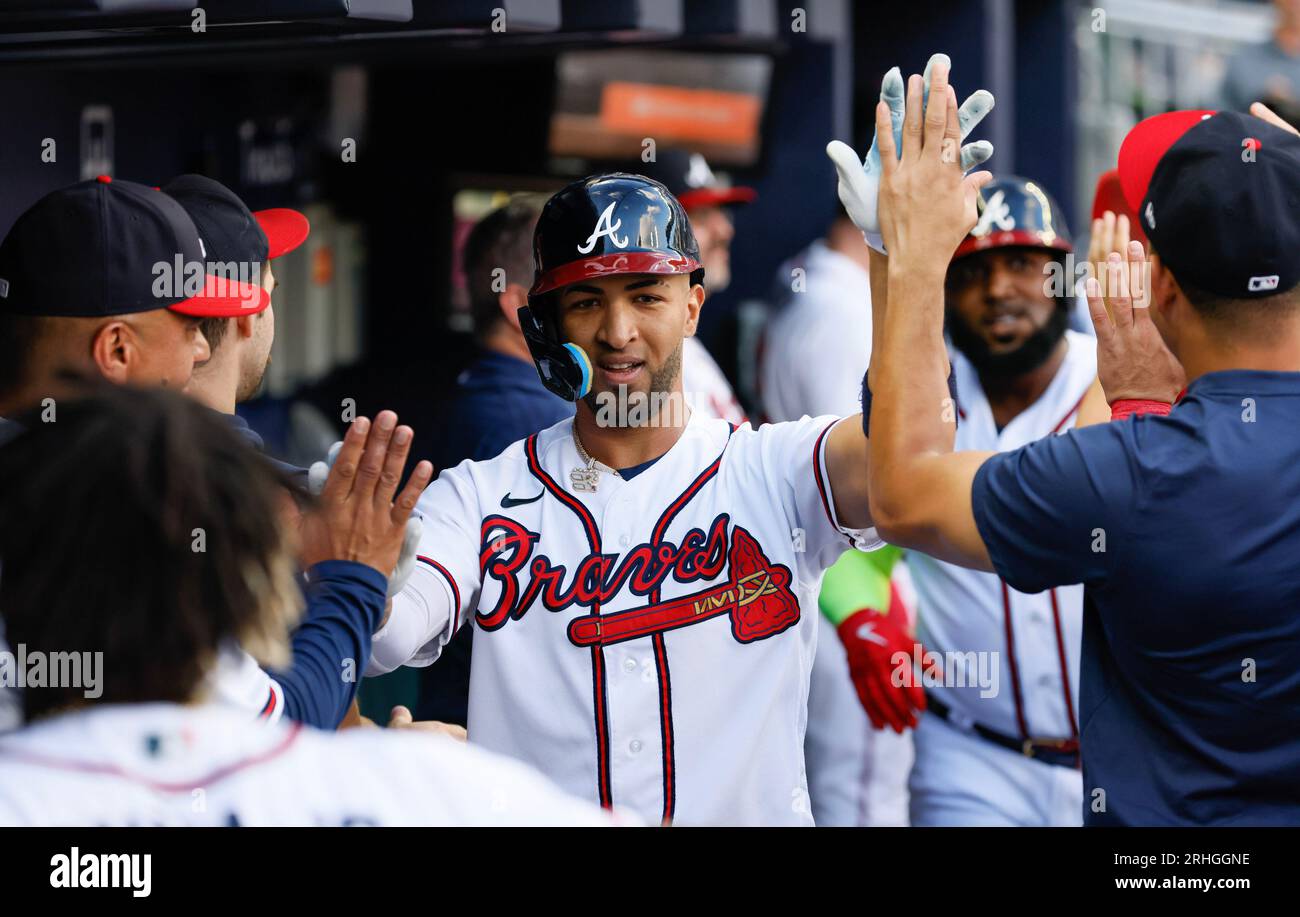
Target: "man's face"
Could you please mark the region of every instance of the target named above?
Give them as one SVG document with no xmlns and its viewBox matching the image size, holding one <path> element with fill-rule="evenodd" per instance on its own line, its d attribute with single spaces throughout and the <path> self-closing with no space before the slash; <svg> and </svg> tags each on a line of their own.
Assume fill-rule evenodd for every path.
<svg viewBox="0 0 1300 917">
<path fill-rule="evenodd" d="M 972 254 L 952 262 L 947 275 L 945 293 L 949 330 L 955 344 L 981 371 L 1018 374 L 1041 365 L 1064 332 L 1069 315 L 1048 291 L 1049 266 L 1058 256 L 1044 249 L 1009 247 Z"/>
<path fill-rule="evenodd" d="M 138 360 L 132 364 L 128 381 L 137 385 L 156 385 L 181 390 L 189 381 L 195 365 L 208 359 L 210 355 L 207 341 L 200 331 L 200 320 L 165 308 L 131 315 L 126 321 L 133 331 L 137 344 L 134 355 Z"/>
<path fill-rule="evenodd" d="M 680 387 L 682 338 L 694 333 L 704 296 L 704 287 L 690 284 L 688 275 L 629 274 L 585 281 L 561 289 L 558 299 L 559 320 L 564 339 L 581 347 L 591 359 L 593 372 L 591 391 L 585 400 L 594 412 L 598 409 L 600 393 L 618 394 L 620 386 L 626 386 L 627 395 L 671 392 Z"/>
<path fill-rule="evenodd" d="M 709 288 L 715 292 L 726 287 L 730 280 L 730 246 L 735 233 L 730 213 L 722 206 L 703 206 L 690 209 L 688 214 L 700 251 L 700 256 Z"/>
<path fill-rule="evenodd" d="M 252 318 L 252 335 L 244 349 L 239 386 L 236 397 L 237 403 L 252 399 L 258 392 L 270 363 L 275 331 L 274 303 Z M 270 262 L 266 262 L 263 267 L 262 286 L 270 297 L 277 285 Z"/>
</svg>

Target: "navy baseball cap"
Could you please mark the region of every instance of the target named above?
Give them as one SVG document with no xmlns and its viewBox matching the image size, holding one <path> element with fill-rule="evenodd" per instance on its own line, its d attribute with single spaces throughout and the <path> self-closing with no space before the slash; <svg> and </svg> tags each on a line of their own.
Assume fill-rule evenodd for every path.
<svg viewBox="0 0 1300 917">
<path fill-rule="evenodd" d="M 751 187 L 729 185 L 716 176 L 702 154 L 681 149 L 671 148 L 659 151 L 654 162 L 638 164 L 637 171 L 663 184 L 687 210 L 699 207 L 749 203 L 756 199 L 756 191 Z"/>
<path fill-rule="evenodd" d="M 51 192 L 23 213 L 0 244 L 0 310 L 13 314 L 43 316 L 112 316 L 164 309 L 195 317 L 226 317 L 254 314 L 266 308 L 270 300 L 263 287 L 209 274 L 207 252 L 196 225 L 179 203 L 156 188 L 102 176 Z"/>
<path fill-rule="evenodd" d="M 209 260 L 226 263 L 260 263 L 280 256 L 300 246 L 309 235 L 310 227 L 307 218 L 297 210 L 278 208 L 252 212 L 236 194 L 220 182 L 198 174 L 185 174 L 172 179 L 161 189 L 181 204 L 193 220 L 206 244 Z"/>
<path fill-rule="evenodd" d="M 1131 130 L 1120 147 L 1118 169 L 1124 196 L 1161 259 L 1169 266 L 1176 278 L 1228 298 L 1262 298 L 1289 290 L 1300 283 L 1300 138 L 1249 114 L 1195 110 L 1170 112 L 1145 119 Z"/>
</svg>

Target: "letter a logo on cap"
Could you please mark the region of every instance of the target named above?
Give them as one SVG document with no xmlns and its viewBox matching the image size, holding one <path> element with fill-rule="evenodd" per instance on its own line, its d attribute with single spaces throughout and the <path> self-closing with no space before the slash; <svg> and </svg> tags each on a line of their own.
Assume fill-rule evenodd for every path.
<svg viewBox="0 0 1300 917">
<path fill-rule="evenodd" d="M 577 251 L 581 254 L 588 254 L 594 249 L 597 239 L 602 236 L 608 236 L 615 247 L 622 248 L 628 246 L 628 238 L 625 236 L 620 239 L 616 234 L 617 230 L 621 227 L 621 219 L 613 220 L 613 210 L 617 202 L 610 203 L 601 214 L 593 231 L 584 245 L 577 245 Z"/>
<path fill-rule="evenodd" d="M 1145 217 L 1149 228 L 1154 229 L 1156 225 L 1153 206 L 1152 202 L 1148 201 L 1145 210 Z"/>
<path fill-rule="evenodd" d="M 9 282 L 1 277 L 0 279 L 0 298 L 8 298 L 9 288 Z"/>
</svg>

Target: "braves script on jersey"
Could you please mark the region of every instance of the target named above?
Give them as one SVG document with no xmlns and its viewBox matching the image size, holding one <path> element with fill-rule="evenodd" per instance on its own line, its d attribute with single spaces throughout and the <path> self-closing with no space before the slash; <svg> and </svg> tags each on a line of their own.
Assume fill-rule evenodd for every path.
<svg viewBox="0 0 1300 917">
<path fill-rule="evenodd" d="M 512 446 L 492 461 L 464 463 L 441 474 L 419 501 L 426 522 L 419 565 L 375 641 L 370 673 L 430 663 L 459 625 L 476 625 L 469 705 L 470 740 L 532 764 L 574 794 L 633 810 L 652 822 L 667 819 L 689 824 L 810 824 L 802 752 L 820 573 L 855 542 L 865 550 L 879 546 L 872 532 L 843 530 L 836 521 L 823 456 L 826 434 L 838 419 L 823 417 L 753 429 L 694 413 L 672 450 L 630 481 L 604 473 L 595 492 L 573 492 L 569 472 L 580 465 L 569 419 Z"/>
<path fill-rule="evenodd" d="M 244 711 L 222 706 L 194 707 L 154 704 L 108 706 L 52 717 L 0 739 L 0 825 L 184 826 L 511 825 L 607 825 L 611 817 L 591 804 L 564 794 L 526 766 L 445 738 L 390 730 L 356 729 L 334 734 L 287 722 L 266 724 L 251 720 Z"/>
<path fill-rule="evenodd" d="M 998 654 L 997 696 L 981 696 L 981 687 L 972 680 L 967 687 L 936 686 L 932 689 L 956 713 L 1006 734 L 1062 739 L 1077 738 L 1077 695 L 1082 605 L 1082 585 L 1063 586 L 1032 595 L 1015 591 L 995 574 L 967 570 L 915 552 L 906 555 L 919 598 L 918 638 L 929 651 Z M 1042 395 L 999 432 L 975 370 L 961 352 L 953 352 L 960 414 L 954 449 L 1010 451 L 1033 441 L 1073 428 L 1084 396 L 1096 377 L 1096 343 L 1091 337 L 1067 330 L 1068 351 L 1060 368 Z"/>
</svg>

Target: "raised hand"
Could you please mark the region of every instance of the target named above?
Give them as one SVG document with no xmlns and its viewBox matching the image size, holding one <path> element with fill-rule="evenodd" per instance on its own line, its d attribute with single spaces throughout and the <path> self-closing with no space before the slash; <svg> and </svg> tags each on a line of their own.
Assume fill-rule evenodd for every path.
<svg viewBox="0 0 1300 917">
<path fill-rule="evenodd" d="M 304 515 L 301 529 L 303 566 L 309 566 L 327 560 L 344 560 L 367 564 L 387 576 L 395 569 L 407 532 L 407 524 L 419 496 L 432 478 L 432 465 L 425 460 L 418 463 L 400 494 L 396 492 L 410 449 L 413 434 L 409 427 L 397 425 L 397 415 L 383 410 L 372 425 L 366 417 L 358 418 L 350 427 L 320 492 L 318 507 Z"/>
<path fill-rule="evenodd" d="M 413 572 L 416 563 L 418 547 L 423 534 L 423 520 L 418 514 L 412 514 L 407 520 L 401 547 L 397 561 L 389 577 L 386 595 L 390 600 L 403 588 Z M 308 470 L 308 489 L 314 496 L 319 496 L 343 446 L 343 441 L 338 441 L 331 446 L 324 461 L 318 461 L 312 464 Z"/>
<path fill-rule="evenodd" d="M 894 151 L 901 150 L 905 109 L 903 81 L 899 67 L 893 67 L 886 73 L 882 83 L 880 101 L 889 107 L 889 127 L 883 131 L 879 122 L 868 154 L 862 161 L 851 147 L 838 140 L 828 144 L 827 153 L 836 168 L 838 177 L 837 193 L 848 214 L 872 248 L 884 253 L 878 214 L 878 191 L 882 168 L 880 153 L 880 139 L 883 133 L 891 136 Z M 962 141 L 995 105 L 994 97 L 987 90 L 977 90 L 963 104 L 957 113 Z M 962 170 L 968 170 L 987 160 L 993 153 L 992 144 L 987 141 L 977 141 L 961 147 Z M 946 75 L 951 64 L 946 54 L 936 53 L 928 61 L 923 78 L 923 107 L 928 101 L 933 74 L 937 66 L 944 66 Z"/>
<path fill-rule="evenodd" d="M 891 255 L 891 276 L 895 267 L 910 271 L 924 271 L 942 278 L 958 245 L 977 221 L 977 190 L 993 178 L 986 170 L 964 175 L 959 154 L 961 134 L 954 91 L 948 83 L 949 66 L 942 60 L 933 66 L 929 103 L 923 104 L 923 79 L 915 75 L 909 78 L 901 149 L 896 148 L 890 125 L 890 110 L 883 101 L 876 108 L 877 137 L 880 142 L 882 162 L 879 207 L 880 230 Z"/>
<path fill-rule="evenodd" d="M 1146 280 L 1147 259 L 1141 242 L 1129 241 L 1125 258 L 1116 252 L 1109 253 L 1105 267 L 1105 289 L 1096 277 L 1087 278 L 1085 290 L 1097 337 L 1098 377 L 1109 404 L 1123 399 L 1172 403 L 1186 384 L 1184 369 L 1166 346 L 1149 315 L 1149 289 Z"/>
</svg>

